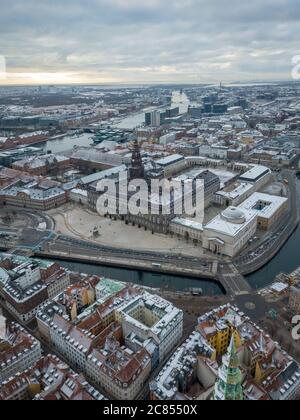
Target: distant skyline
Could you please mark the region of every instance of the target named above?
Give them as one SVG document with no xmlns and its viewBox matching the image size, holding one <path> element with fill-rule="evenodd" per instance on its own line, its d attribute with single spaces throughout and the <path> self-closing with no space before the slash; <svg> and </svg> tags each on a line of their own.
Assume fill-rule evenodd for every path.
<svg viewBox="0 0 300 420">
<path fill-rule="evenodd" d="M 36 0 L 1 0 L 0 27 L 0 63 L 6 62 L 6 79 L 0 67 L 0 84 L 126 84 L 185 83 L 190 84 L 241 81 L 267 81 L 292 80 L 292 58 L 300 53 L 299 38 L 300 16 L 299 0 L 253 0 L 249 2 L 234 0 L 148 0 L 143 3 L 139 0 L 44 0 L 40 2 Z"/>
</svg>

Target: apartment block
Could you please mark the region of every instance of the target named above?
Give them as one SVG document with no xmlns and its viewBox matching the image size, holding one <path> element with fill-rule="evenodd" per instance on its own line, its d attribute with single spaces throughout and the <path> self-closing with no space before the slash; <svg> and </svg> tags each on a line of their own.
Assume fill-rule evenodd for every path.
<svg viewBox="0 0 300 420">
<path fill-rule="evenodd" d="M 42 354 L 41 345 L 34 337 L 29 334 L 19 325 L 15 323 L 6 321 L 8 320 L 1 315 L 0 316 L 0 385 L 10 378 L 26 370 L 37 362 L 40 358 Z"/>
<path fill-rule="evenodd" d="M 150 383 L 151 399 L 156 400 L 202 400 L 215 399 L 217 390 L 218 399 L 272 400 L 291 400 L 295 398 L 300 390 L 300 365 L 290 356 L 267 334 L 248 317 L 235 306 L 228 304 L 212 311 L 200 317 L 195 331 L 188 339 L 170 358 L 155 380 Z M 230 392 L 236 389 L 238 393 Z"/>
<path fill-rule="evenodd" d="M 37 316 L 39 330 L 44 339 L 56 348 L 57 352 L 69 361 L 70 365 L 84 373 L 99 389 L 112 398 L 130 400 L 135 399 L 147 384 L 148 379 L 151 373 L 168 355 L 180 343 L 183 327 L 183 313 L 170 303 L 137 287 L 108 279 L 92 277 L 69 287 L 53 301 L 48 302 L 42 307 Z"/>
<path fill-rule="evenodd" d="M 40 401 L 101 401 L 106 399 L 102 394 L 86 381 L 84 375 L 75 373 L 71 368 L 55 356 L 49 355 L 45 357 L 42 357 L 34 364 L 30 368 L 23 371 L 19 374 L 10 378 L 5 382 L 0 385 L 0 400 L 5 401 L 27 400 Z"/>
<path fill-rule="evenodd" d="M 0 255 L 0 295 L 4 300 L 8 310 L 21 321 L 27 323 L 34 319 L 36 314 L 44 302 L 55 297 L 69 286 L 70 282 L 70 277 L 68 272 L 57 264 L 40 260 L 35 260 L 20 256 L 4 254 Z"/>
</svg>

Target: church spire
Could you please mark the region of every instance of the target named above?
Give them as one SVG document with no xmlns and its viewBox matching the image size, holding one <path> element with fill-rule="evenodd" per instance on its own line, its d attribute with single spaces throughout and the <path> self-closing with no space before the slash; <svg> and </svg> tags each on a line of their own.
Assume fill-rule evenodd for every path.
<svg viewBox="0 0 300 420">
<path fill-rule="evenodd" d="M 230 346 L 229 346 L 227 354 L 223 358 L 223 363 L 219 370 L 218 378 L 216 383 L 215 388 L 213 399 L 216 400 L 243 400 L 242 377 L 240 368 L 240 364 L 235 343 L 235 334 L 233 334 L 231 340 Z"/>
<path fill-rule="evenodd" d="M 131 165 L 129 171 L 130 178 L 131 180 L 136 179 L 140 179 L 144 178 L 144 167 L 142 159 L 140 150 L 140 146 L 138 141 L 137 138 L 134 142 L 132 150 L 132 154 Z"/>
</svg>

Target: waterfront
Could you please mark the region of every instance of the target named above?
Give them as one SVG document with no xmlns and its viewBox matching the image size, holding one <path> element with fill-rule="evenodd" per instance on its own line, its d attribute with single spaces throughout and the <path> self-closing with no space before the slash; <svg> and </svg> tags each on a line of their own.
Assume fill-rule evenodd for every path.
<svg viewBox="0 0 300 420">
<path fill-rule="evenodd" d="M 89 274 L 94 274 L 134 283 L 149 287 L 158 288 L 164 288 L 170 290 L 185 291 L 191 288 L 202 288 L 203 294 L 209 296 L 222 294 L 221 288 L 215 283 L 205 279 L 199 279 L 152 273 L 133 270 L 87 264 L 59 261 L 60 264 L 72 270 Z M 247 280 L 254 289 L 260 289 L 272 283 L 277 275 L 283 272 L 289 273 L 295 270 L 300 264 L 299 252 L 300 240 L 300 224 L 293 235 L 273 260 L 272 260 L 264 267 L 252 275 L 247 276 Z"/>
<path fill-rule="evenodd" d="M 275 257 L 270 262 L 257 272 L 247 276 L 247 279 L 253 288 L 258 289 L 266 286 L 272 282 L 278 274 L 283 273 L 289 274 L 290 273 L 300 266 L 300 256 L 299 252 L 300 244 L 300 224 L 297 229 Z M 300 176 L 298 176 L 297 190 L 298 194 L 298 200 L 300 200 Z"/>
<path fill-rule="evenodd" d="M 96 274 L 100 276 L 105 276 L 154 288 L 166 288 L 164 289 L 183 291 L 192 288 L 201 288 L 204 295 L 221 295 L 222 291 L 216 283 L 203 279 L 199 279 L 160 274 L 162 275 L 147 272 L 143 272 L 135 270 L 121 269 L 106 267 L 90 264 L 82 264 L 78 263 L 62 262 L 62 265 L 74 271 L 85 272 L 89 274 Z M 247 277 L 247 280 L 253 289 L 259 289 L 264 287 L 273 282 L 276 276 L 282 272 L 289 273 L 295 270 L 300 264 L 299 252 L 300 240 L 300 224 L 295 232 L 277 255 L 264 267 L 255 273 Z M 298 199 L 300 199 L 300 178 L 299 176 L 298 187 Z"/>
<path fill-rule="evenodd" d="M 203 279 L 198 279 L 186 277 L 181 277 L 173 275 L 166 275 L 148 272 L 141 272 L 143 271 L 125 269 L 89 264 L 76 263 L 58 260 L 58 263 L 73 271 L 94 275 L 102 276 L 136 284 L 143 286 L 154 288 L 163 288 L 167 290 L 186 291 L 191 288 L 201 288 L 204 295 L 211 296 L 219 296 L 223 294 L 223 292 L 219 285 L 215 282 Z"/>
<path fill-rule="evenodd" d="M 93 143 L 92 139 L 93 135 L 89 133 L 84 133 L 79 135 L 78 134 L 68 135 L 41 143 L 36 145 L 36 147 L 40 147 L 46 153 L 50 152 L 53 153 L 64 153 L 73 149 L 74 146 L 78 146 L 89 147 Z"/>
<path fill-rule="evenodd" d="M 253 288 L 258 289 L 264 287 L 273 282 L 276 276 L 281 273 L 285 273 L 288 274 L 292 272 L 300 266 L 300 256 L 299 252 L 300 242 L 300 224 L 297 229 L 293 235 L 273 260 L 271 261 L 264 267 L 257 272 L 251 275 L 247 276 L 247 280 Z"/>
<path fill-rule="evenodd" d="M 136 113 L 124 118 L 113 124 L 114 127 L 119 129 L 132 130 L 143 125 L 145 121 L 145 113 L 148 112 L 155 110 L 155 108 L 147 108 L 140 112 Z"/>
<path fill-rule="evenodd" d="M 50 152 L 53 153 L 64 153 L 72 150 L 74 146 L 83 147 L 90 147 L 93 143 L 93 139 L 92 141 L 93 134 L 87 133 L 77 134 L 67 135 L 63 137 L 58 138 L 49 140 L 36 145 L 36 147 L 40 147 L 46 153 Z M 153 107 L 154 108 L 147 108 L 142 111 L 124 118 L 120 120 L 116 123 L 111 125 L 117 128 L 122 129 L 133 130 L 139 126 L 143 125 L 145 121 L 145 112 L 157 109 Z M 190 102 L 186 94 L 179 91 L 174 91 L 172 97 L 172 108 L 179 107 L 181 113 L 186 113 L 188 109 Z"/>
<path fill-rule="evenodd" d="M 72 270 L 89 274 L 96 274 L 100 276 L 104 276 L 138 284 L 149 287 L 158 288 L 164 288 L 170 290 L 185 291 L 194 288 L 201 288 L 204 295 L 221 295 L 222 291 L 217 283 L 201 278 L 200 279 L 184 276 L 172 275 L 168 275 L 130 269 L 115 268 L 97 265 L 93 264 L 77 263 L 63 261 L 62 265 Z M 264 267 L 255 273 L 247 277 L 247 280 L 253 289 L 259 289 L 264 287 L 273 282 L 276 276 L 282 272 L 289 273 L 295 270 L 300 264 L 298 248 L 300 244 L 300 225 L 294 233 L 276 256 Z M 297 185 L 298 197 L 298 201 L 300 198 L 300 178 Z"/>
<path fill-rule="evenodd" d="M 145 109 L 141 112 L 132 115 L 123 119 L 114 125 L 116 127 L 122 129 L 130 129 L 128 130 L 134 129 L 139 126 L 142 126 L 145 122 L 145 112 L 157 109 L 153 107 L 154 108 L 149 108 Z M 180 91 L 174 91 L 172 95 L 172 99 L 171 108 L 179 107 L 180 113 L 187 113 L 190 102 L 188 98 L 185 93 L 181 93 Z"/>
</svg>

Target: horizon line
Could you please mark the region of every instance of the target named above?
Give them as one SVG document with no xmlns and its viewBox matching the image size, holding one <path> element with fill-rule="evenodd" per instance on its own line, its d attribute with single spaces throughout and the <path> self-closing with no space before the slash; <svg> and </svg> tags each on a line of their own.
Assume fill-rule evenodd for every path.
<svg viewBox="0 0 300 420">
<path fill-rule="evenodd" d="M 213 86 L 222 84 L 223 86 L 235 84 L 249 84 L 247 83 L 256 84 L 272 84 L 289 83 L 294 84 L 300 83 L 300 80 L 286 79 L 250 79 L 248 80 L 234 80 L 230 81 L 210 82 L 175 82 L 155 81 L 147 82 L 143 81 L 127 82 L 104 82 L 79 83 L 81 82 L 57 83 L 12 83 L 4 84 L 0 83 L 0 87 L 21 87 L 56 86 L 123 86 L 131 85 L 152 86 L 157 85 L 172 86 L 176 85 L 181 86 L 183 85 L 188 86 Z"/>
</svg>

